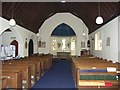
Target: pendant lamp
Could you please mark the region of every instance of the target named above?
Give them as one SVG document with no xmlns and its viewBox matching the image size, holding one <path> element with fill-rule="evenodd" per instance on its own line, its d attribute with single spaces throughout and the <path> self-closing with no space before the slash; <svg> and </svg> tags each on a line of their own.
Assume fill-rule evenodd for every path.
<svg viewBox="0 0 120 90">
<path fill-rule="evenodd" d="M 98 11 L 99 15 L 96 19 L 96 24 L 102 24 L 103 22 L 103 18 L 100 14 L 100 3 L 98 1 Z"/>
<path fill-rule="evenodd" d="M 14 18 L 13 20 L 14 9 L 13 11 L 14 7 L 14 1 L 12 4 L 12 19 L 10 19 L 9 24 L 12 28 L 13 27 L 16 26 L 16 22 Z"/>
</svg>

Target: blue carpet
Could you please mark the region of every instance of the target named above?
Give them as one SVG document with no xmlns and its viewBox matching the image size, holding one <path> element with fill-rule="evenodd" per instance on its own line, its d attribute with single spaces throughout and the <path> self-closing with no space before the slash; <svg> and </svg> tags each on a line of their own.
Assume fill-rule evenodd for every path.
<svg viewBox="0 0 120 90">
<path fill-rule="evenodd" d="M 75 90 L 75 85 L 74 80 L 72 74 L 71 65 L 71 61 L 67 60 L 56 60 L 53 62 L 53 66 L 39 79 L 33 86 L 32 89 L 43 88 L 40 90 L 46 90 L 44 89 L 48 90 L 48 88 L 52 90 L 54 89 L 59 90 L 64 90 L 62 89 L 67 90 Z"/>
</svg>

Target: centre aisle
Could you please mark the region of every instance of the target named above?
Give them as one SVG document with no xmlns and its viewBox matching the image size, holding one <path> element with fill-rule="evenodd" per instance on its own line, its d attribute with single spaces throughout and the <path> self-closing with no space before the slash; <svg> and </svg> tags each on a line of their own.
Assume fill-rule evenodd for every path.
<svg viewBox="0 0 120 90">
<path fill-rule="evenodd" d="M 53 62 L 53 66 L 47 71 L 46 72 L 33 86 L 32 89 L 39 88 L 43 88 L 41 89 L 46 88 L 47 88 L 47 90 L 51 89 L 50 88 L 52 89 L 57 88 L 57 90 L 60 88 L 63 90 L 63 89 L 68 90 L 75 90 L 75 84 L 72 74 L 71 65 L 71 61 L 69 60 L 56 60 Z"/>
</svg>

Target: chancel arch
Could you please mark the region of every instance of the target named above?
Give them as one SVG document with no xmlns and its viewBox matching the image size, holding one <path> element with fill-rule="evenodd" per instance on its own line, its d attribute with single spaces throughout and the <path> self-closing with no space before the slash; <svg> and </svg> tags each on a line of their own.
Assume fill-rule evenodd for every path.
<svg viewBox="0 0 120 90">
<path fill-rule="evenodd" d="M 60 53 L 64 52 L 65 54 L 65 52 L 70 54 L 71 55 L 76 55 L 76 47 L 75 49 L 76 43 L 76 34 L 72 28 L 68 25 L 64 23 L 62 23 L 56 27 L 51 34 L 51 52 L 55 54 L 56 56 L 60 51 Z"/>
<path fill-rule="evenodd" d="M 86 42 L 87 42 L 88 38 L 88 29 L 86 25 L 84 25 L 85 39 L 82 35 L 83 31 L 83 25 L 84 23 L 81 19 L 70 13 L 56 13 L 56 14 L 47 19 L 42 25 L 39 30 L 41 39 L 41 41 L 45 41 L 46 42 L 46 46 L 45 48 L 41 48 L 37 51 L 40 53 L 50 53 L 55 54 L 54 50 L 52 53 L 51 49 L 52 45 L 51 47 L 51 38 L 50 38 L 53 31 L 56 27 L 63 23 L 66 24 L 71 27 L 74 31 L 76 35 L 75 41 L 76 43 L 76 56 L 80 56 L 80 51 L 83 49 L 79 46 L 81 46 L 81 42 L 84 40 Z M 87 48 L 87 43 L 86 44 L 85 46 L 86 46 L 85 48 Z M 56 42 L 55 40 L 52 42 Z M 58 46 L 60 45 L 58 42 Z M 69 44 L 68 45 L 69 47 Z"/>
</svg>

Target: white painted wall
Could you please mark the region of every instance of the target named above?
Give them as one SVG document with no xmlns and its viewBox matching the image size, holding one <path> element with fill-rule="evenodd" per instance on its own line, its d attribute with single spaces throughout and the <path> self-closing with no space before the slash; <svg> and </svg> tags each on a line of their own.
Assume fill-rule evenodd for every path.
<svg viewBox="0 0 120 90">
<path fill-rule="evenodd" d="M 37 47 L 38 43 L 37 36 L 35 33 L 31 32 L 28 30 L 22 27 L 19 26 L 15 28 L 18 28 L 16 29 L 20 35 L 20 36 L 22 40 L 22 44 L 20 43 L 23 47 L 24 48 L 20 48 L 24 50 L 22 50 L 23 52 L 23 56 L 28 56 L 28 49 L 29 48 L 25 49 L 25 43 L 27 37 L 27 41 L 29 44 L 29 40 L 32 39 L 33 39 L 34 47 L 34 53 L 37 53 L 38 51 L 38 47 L 37 49 L 38 45 Z"/>
<path fill-rule="evenodd" d="M 46 20 L 43 24 L 39 30 L 40 36 L 41 38 L 42 36 L 41 41 L 45 41 L 46 43 L 46 48 L 39 48 L 39 53 L 49 53 L 50 51 L 50 47 L 51 49 L 50 44 L 51 42 L 50 37 L 52 32 L 56 27 L 62 23 L 64 23 L 68 25 L 73 29 L 76 34 L 77 37 L 76 38 L 77 43 L 76 46 L 76 55 L 80 56 L 78 55 L 80 55 L 81 47 L 81 42 L 85 40 L 84 39 L 82 36 L 83 30 L 83 24 L 82 20 L 78 18 L 70 13 L 58 13 L 54 15 Z M 88 29 L 84 24 L 84 29 L 87 37 L 86 37 L 88 40 Z M 87 43 L 86 46 L 87 48 Z"/>
<path fill-rule="evenodd" d="M 38 51 L 38 50 L 37 46 L 38 48 L 37 44 L 38 40 L 37 38 L 38 38 L 36 34 L 32 32 L 31 32 L 28 30 L 18 25 L 14 26 L 16 27 L 11 27 L 9 25 L 9 24 L 8 20 L 1 18 L 0 18 L 2 26 L 0 26 L 0 29 L 2 33 L 1 33 L 0 38 L 1 38 L 0 41 L 0 45 L 9 45 L 11 41 L 12 41 L 14 40 L 10 38 L 12 37 L 16 37 L 15 40 L 17 40 L 19 44 L 18 49 L 18 55 L 22 56 L 20 57 L 28 56 L 28 49 L 29 48 L 25 49 L 25 43 L 27 37 L 27 41 L 28 43 L 31 38 L 33 39 L 34 47 L 34 53 L 37 53 Z M 9 26 L 10 28 L 12 31 L 12 32 L 3 33 L 8 27 L 9 29 Z"/>
<path fill-rule="evenodd" d="M 120 63 L 120 17 L 119 15 L 118 20 L 119 25 L 118 28 L 118 60 Z"/>
<path fill-rule="evenodd" d="M 7 20 L 6 20 L 1 17 L 0 18 L 0 48 L 2 44 L 2 34 L 4 31 L 5 30 L 8 28 L 9 28 L 9 24 L 8 24 Z M 1 54 L 1 47 L 0 49 L 0 56 Z"/>
<path fill-rule="evenodd" d="M 118 61 L 118 17 L 114 19 L 103 26 L 94 32 L 90 34 L 90 37 L 92 37 L 96 38 L 95 37 L 95 35 L 97 32 L 101 32 L 102 36 L 102 50 L 100 51 L 94 49 L 93 51 L 90 47 L 91 53 L 94 57 L 95 56 L 110 60 L 112 60 L 114 62 Z M 110 42 L 110 46 L 106 46 L 106 41 L 107 37 L 110 37 L 111 41 Z M 91 38 L 90 39 L 90 43 L 91 42 Z"/>
<path fill-rule="evenodd" d="M 2 18 L 1 16 L 0 19 L 0 36 L 3 32 L 3 31 L 7 29 L 8 27 L 9 29 L 9 24 L 7 20 Z"/>
</svg>

